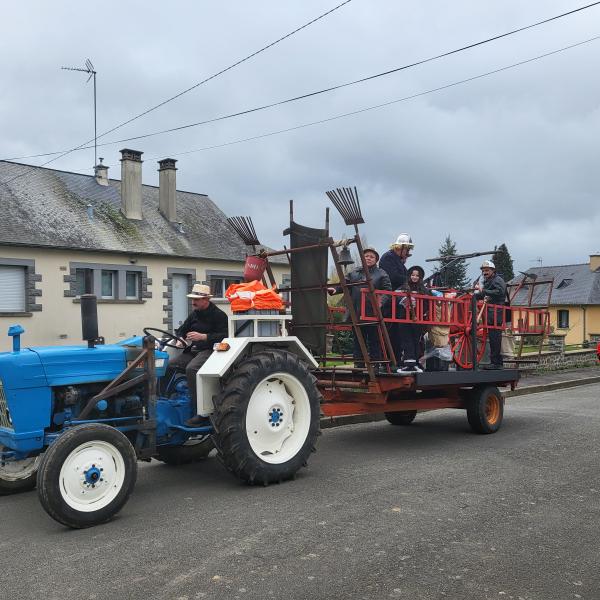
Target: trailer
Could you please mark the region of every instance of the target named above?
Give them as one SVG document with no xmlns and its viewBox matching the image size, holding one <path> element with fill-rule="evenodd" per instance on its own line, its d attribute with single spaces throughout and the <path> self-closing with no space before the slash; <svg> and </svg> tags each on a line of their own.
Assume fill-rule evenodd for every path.
<svg viewBox="0 0 600 600">
<path fill-rule="evenodd" d="M 314 372 L 322 398 L 321 411 L 326 418 L 362 414 L 383 414 L 392 425 L 409 425 L 420 411 L 448 408 L 465 410 L 469 425 L 475 433 L 486 434 L 497 432 L 503 422 L 504 398 L 500 388 L 516 389 L 520 375 L 517 367 L 488 371 L 480 367 L 490 329 L 494 329 L 520 336 L 533 335 L 546 336 L 549 332 L 549 315 L 547 310 L 528 307 L 487 306 L 468 291 L 447 290 L 440 296 L 434 297 L 398 291 L 389 292 L 374 289 L 365 260 L 358 226 L 364 221 L 356 188 L 339 188 L 326 193 L 348 227 L 354 227 L 355 236 L 336 241 L 329 234 L 329 208 L 326 212 L 324 228 L 312 228 L 295 222 L 293 204 L 290 200 L 290 226 L 283 232 L 291 237 L 289 246 L 280 251 L 262 251 L 255 254 L 263 259 L 286 254 L 291 264 L 291 284 L 280 291 L 290 294 L 293 318 L 290 324 L 290 332 L 302 341 L 320 364 Z M 389 333 L 392 327 L 403 322 L 428 328 L 447 328 L 453 361 L 448 370 L 419 372 L 409 375 L 398 372 L 399 357 L 395 357 Z M 346 325 L 335 324 L 327 310 L 328 254 L 337 273 L 348 317 Z M 361 357 L 334 356 L 327 350 L 326 333 L 341 329 L 351 330 L 361 350 Z M 245 243 L 254 250 L 259 243 L 251 219 L 238 217 L 230 222 Z M 353 262 L 348 250 L 353 244 L 356 248 L 365 275 L 365 280 L 347 284 L 344 269 Z M 363 331 L 364 326 L 376 327 L 383 358 L 374 361 L 369 355 Z M 350 291 L 352 285 L 361 285 L 361 308 L 356 310 L 351 300 Z M 402 314 L 396 307 L 408 302 L 413 309 Z M 266 270 L 270 285 L 276 285 L 268 264 Z M 386 299 L 391 311 L 384 316 L 381 307 Z M 477 256 L 487 253 L 472 253 Z"/>
</svg>

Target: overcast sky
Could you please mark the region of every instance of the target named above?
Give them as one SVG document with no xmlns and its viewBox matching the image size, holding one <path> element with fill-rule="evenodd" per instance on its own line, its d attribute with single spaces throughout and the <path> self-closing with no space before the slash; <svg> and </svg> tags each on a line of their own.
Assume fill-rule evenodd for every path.
<svg viewBox="0 0 600 600">
<path fill-rule="evenodd" d="M 181 153 L 285 129 L 409 96 L 503 67 L 600 35 L 600 5 L 542 26 L 431 63 L 337 91 L 260 112 L 178 132 L 99 148 L 111 177 L 120 178 L 119 148 L 128 147 L 144 152 L 143 181 L 158 185 L 157 160 L 166 157 L 178 158 L 177 189 L 209 194 L 228 216 L 251 215 L 262 242 L 278 248 L 289 241 L 280 234 L 288 222 L 288 199 L 294 199 L 296 220 L 306 225 L 322 226 L 329 188 L 351 185 L 358 188 L 366 223 L 363 231 L 369 243 L 384 251 L 400 232 L 409 231 L 415 242 L 415 263 L 436 255 L 442 240 L 450 234 L 461 253 L 481 251 L 506 242 L 518 270 L 536 266 L 540 257 L 545 265 L 586 262 L 590 253 L 600 251 L 600 40 L 507 71 L 376 110 L 253 141 L 186 154 Z M 343 0 L 213 1 L 200 0 L 75 2 L 35 0 L 3 6 L 0 75 L 0 159 L 71 148 L 93 137 L 92 84 L 84 74 L 61 71 L 60 66 L 81 66 L 88 57 L 98 72 L 98 128 L 101 133 L 226 67 L 339 4 Z M 454 1 L 355 0 L 265 52 L 100 140 L 112 141 L 211 118 L 281 100 L 401 66 L 493 36 L 584 5 L 584 0 L 460 0 Z M 47 167 L 92 174 L 93 150 L 84 150 L 54 161 Z M 333 209 L 331 231 L 335 238 L 350 232 Z M 39 165 L 49 158 L 18 160 Z"/>
</svg>

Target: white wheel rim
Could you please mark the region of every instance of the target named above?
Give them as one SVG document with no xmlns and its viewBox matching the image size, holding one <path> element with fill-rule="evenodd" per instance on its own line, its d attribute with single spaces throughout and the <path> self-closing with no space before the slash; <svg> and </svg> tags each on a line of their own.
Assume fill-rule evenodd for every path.
<svg viewBox="0 0 600 600">
<path fill-rule="evenodd" d="M 9 482 L 15 482 L 23 480 L 34 474 L 38 469 L 40 459 L 40 455 L 34 457 L 13 461 L 8 461 L 3 464 L 0 462 L 0 479 Z M 0 446 L 1 451 L 4 447 Z"/>
<path fill-rule="evenodd" d="M 246 412 L 246 433 L 253 452 L 262 460 L 271 464 L 282 464 L 295 457 L 304 444 L 309 432 L 311 419 L 311 409 L 308 395 L 304 387 L 296 377 L 287 373 L 274 373 L 261 381 L 253 391 Z"/>
<path fill-rule="evenodd" d="M 64 501 L 72 508 L 81 512 L 90 512 L 99 510 L 110 504 L 116 497 L 122 488 L 125 477 L 125 465 L 122 455 L 113 445 L 103 441 L 91 441 L 81 445 L 71 452 L 62 465 L 59 476 L 60 493 Z"/>
</svg>

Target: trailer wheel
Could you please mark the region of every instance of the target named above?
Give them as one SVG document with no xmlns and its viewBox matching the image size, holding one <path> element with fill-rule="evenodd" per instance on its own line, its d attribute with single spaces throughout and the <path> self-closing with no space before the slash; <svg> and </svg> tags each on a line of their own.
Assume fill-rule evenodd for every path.
<svg viewBox="0 0 600 600">
<path fill-rule="evenodd" d="M 156 448 L 158 453 L 156 459 L 170 466 L 178 466 L 197 462 L 207 458 L 209 454 L 215 447 L 215 445 L 211 435 L 206 435 L 201 437 L 188 440 L 185 444 L 178 446 L 164 446 Z"/>
<path fill-rule="evenodd" d="M 268 484 L 293 478 L 298 470 L 307 463 L 310 454 L 314 451 L 320 425 L 320 403 L 321 397 L 316 385 L 316 380 L 307 367 L 296 355 L 283 350 L 274 349 L 249 356 L 240 363 L 215 401 L 215 413 L 211 416 L 215 430 L 214 437 L 219 457 L 229 471 L 248 484 Z"/>
<path fill-rule="evenodd" d="M 504 398 L 496 386 L 487 386 L 473 388 L 467 402 L 467 416 L 469 424 L 474 432 L 481 434 L 486 434 L 495 433 L 500 428 L 503 419 L 504 403 Z"/>
<path fill-rule="evenodd" d="M 135 452 L 129 440 L 118 429 L 102 424 L 83 424 L 63 433 L 46 451 L 40 465 L 37 482 L 40 501 L 47 513 L 58 522 L 72 528 L 85 528 L 109 521 L 126 503 L 134 487 L 137 474 L 137 465 Z"/>
<path fill-rule="evenodd" d="M 35 488 L 40 459 L 40 455 L 26 458 L 21 460 L 2 463 L 0 460 L 0 495 L 6 495 L 29 491 Z M 0 452 L 4 451 L 4 446 L 0 445 Z"/>
<path fill-rule="evenodd" d="M 389 423 L 395 426 L 407 426 L 411 424 L 414 420 L 417 414 L 416 409 L 411 411 L 393 412 L 385 412 L 384 415 Z"/>
</svg>

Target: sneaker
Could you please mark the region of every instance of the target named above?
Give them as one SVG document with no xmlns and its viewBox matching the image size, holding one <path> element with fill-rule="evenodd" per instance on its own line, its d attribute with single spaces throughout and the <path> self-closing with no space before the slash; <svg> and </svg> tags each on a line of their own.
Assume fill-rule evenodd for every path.
<svg viewBox="0 0 600 600">
<path fill-rule="evenodd" d="M 413 370 L 415 371 L 413 372 L 422 373 L 423 371 L 423 370 L 420 366 L 416 365 Z"/>
<path fill-rule="evenodd" d="M 406 364 L 402 367 L 395 371 L 399 374 L 407 374 L 411 375 L 416 373 L 418 368 L 415 364 Z"/>
</svg>

